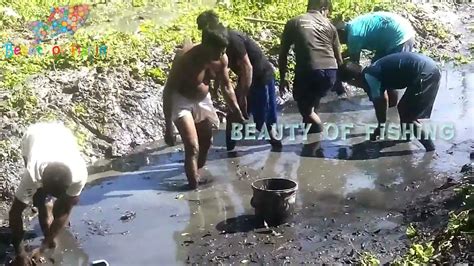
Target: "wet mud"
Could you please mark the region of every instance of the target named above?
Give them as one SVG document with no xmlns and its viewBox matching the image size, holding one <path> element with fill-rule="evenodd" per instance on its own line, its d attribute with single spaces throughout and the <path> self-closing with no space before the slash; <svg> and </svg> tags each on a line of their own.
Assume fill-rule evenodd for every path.
<svg viewBox="0 0 474 266">
<path fill-rule="evenodd" d="M 454 123 L 457 132 L 451 141 L 436 139 L 437 155 L 426 153 L 418 142 L 400 143 L 392 141 L 367 142 L 363 123 L 375 123 L 375 115 L 367 98 L 361 95 L 342 100 L 331 95 L 321 106 L 322 121 L 334 123 L 354 123 L 355 127 L 346 140 L 323 140 L 319 150 L 314 151 L 311 144 L 305 145 L 300 132 L 293 142 L 286 135 L 282 152 L 272 152 L 270 146 L 262 141 L 240 141 L 235 152 L 226 152 L 223 129 L 217 131 L 203 175 L 212 181 L 195 191 L 187 191 L 183 165 L 184 154 L 182 146 L 166 147 L 158 143 L 145 147 L 135 154 L 95 169 L 105 171 L 91 175 L 78 206 L 73 211 L 70 228 L 61 236 L 59 249 L 52 256 L 56 265 L 85 265 L 92 260 L 105 259 L 112 265 L 153 265 L 158 262 L 163 265 L 195 263 L 272 263 L 336 262 L 347 263 L 356 262 L 359 252 L 368 251 L 378 254 L 381 263 L 390 261 L 405 251 L 408 240 L 405 234 L 406 226 L 404 219 L 408 205 L 446 183 L 449 178 L 456 180 L 461 178 L 460 168 L 470 161 L 470 153 L 473 149 L 474 94 L 472 66 L 445 70 L 431 120 L 431 124 Z M 277 227 L 256 228 L 254 210 L 250 204 L 252 193 L 251 183 L 258 178 L 283 177 L 298 182 L 295 210 L 290 221 Z M 296 112 L 295 104 L 291 102 L 282 108 L 281 123 L 299 123 L 301 118 Z M 41 234 L 38 224 L 34 223 L 32 232 L 37 235 L 28 244 L 33 248 L 40 244 Z M 396 109 L 390 109 L 389 120 L 398 123 Z"/>
</svg>

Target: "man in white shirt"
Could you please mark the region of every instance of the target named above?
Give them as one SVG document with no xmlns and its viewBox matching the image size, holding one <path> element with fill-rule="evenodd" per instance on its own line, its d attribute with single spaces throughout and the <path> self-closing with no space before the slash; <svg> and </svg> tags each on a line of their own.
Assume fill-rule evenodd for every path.
<svg viewBox="0 0 474 266">
<path fill-rule="evenodd" d="M 23 137 L 21 144 L 21 151 L 26 167 L 19 186 L 15 194 L 15 198 L 9 214 L 9 220 L 12 231 L 12 239 L 16 254 L 14 265 L 29 265 L 31 262 L 24 248 L 23 239 L 24 234 L 22 213 L 31 202 L 38 209 L 39 221 L 44 237 L 40 250 L 41 255 L 45 250 L 56 247 L 55 239 L 68 222 L 72 208 L 78 203 L 80 194 L 85 185 L 88 175 L 86 164 L 80 153 L 76 140 L 72 132 L 62 124 L 57 122 L 39 123 L 30 126 Z M 57 199 L 52 207 L 48 202 L 51 196 Z"/>
</svg>

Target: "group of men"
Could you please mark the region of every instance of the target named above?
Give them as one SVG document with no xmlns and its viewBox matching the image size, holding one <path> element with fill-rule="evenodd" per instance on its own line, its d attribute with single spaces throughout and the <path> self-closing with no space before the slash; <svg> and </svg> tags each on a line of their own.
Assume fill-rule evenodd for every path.
<svg viewBox="0 0 474 266">
<path fill-rule="evenodd" d="M 339 22 L 334 25 L 328 18 L 332 8 L 330 0 L 309 0 L 306 13 L 293 18 L 286 23 L 281 39 L 281 48 L 279 58 L 280 81 L 279 85 L 280 93 L 285 94 L 288 88 L 287 75 L 287 59 L 290 48 L 294 46 L 296 60 L 293 96 L 304 123 L 311 124 L 309 133 L 322 133 L 322 123 L 317 111 L 321 100 L 331 90 L 343 93 L 342 81 L 365 89 L 374 106 L 379 126 L 370 137 L 375 141 L 383 131 L 388 107 L 397 106 L 401 123 L 407 125 L 414 124 L 414 135 L 421 136 L 420 142 L 428 152 L 434 150 L 434 144 L 424 133 L 418 120 L 430 117 L 439 86 L 440 72 L 435 62 L 427 56 L 412 52 L 416 32 L 410 23 L 401 16 L 387 12 L 375 12 L 360 16 L 347 23 Z M 164 104 L 166 124 L 165 139 L 167 144 L 174 145 L 173 122 L 177 127 L 185 148 L 185 170 L 191 188 L 195 188 L 202 182 L 199 171 L 205 164 L 208 150 L 212 142 L 212 125 L 218 127 L 219 121 L 211 100 L 209 88 L 211 78 L 221 88 L 229 107 L 226 128 L 226 150 L 234 150 L 236 143 L 231 137 L 231 123 L 243 123 L 251 114 L 259 132 L 265 125 L 270 133 L 272 148 L 282 148 L 281 142 L 275 138 L 273 127 L 277 121 L 275 84 L 273 67 L 256 42 L 243 33 L 223 26 L 215 12 L 208 10 L 199 15 L 197 19 L 198 28 L 202 31 L 202 44 L 185 46 L 176 58 L 165 88 Z M 373 51 L 375 55 L 370 66 L 363 68 L 359 65 L 361 49 Z M 239 77 L 234 91 L 230 82 L 229 68 Z M 339 43 L 347 44 L 347 52 L 343 57 Z M 408 88 L 399 102 L 397 90 Z"/>
<path fill-rule="evenodd" d="M 311 124 L 310 133 L 321 133 L 323 124 L 317 113 L 320 101 L 332 89 L 342 94 L 342 82 L 346 82 L 364 89 L 373 103 L 379 125 L 372 135 L 372 141 L 381 135 L 388 107 L 397 106 L 401 123 L 420 125 L 418 119 L 430 118 L 440 81 L 440 71 L 434 61 L 423 55 L 412 52 L 415 32 L 409 22 L 397 15 L 385 12 L 376 12 L 360 16 L 347 23 L 332 23 L 328 18 L 332 8 L 330 0 L 309 0 L 306 13 L 295 17 L 287 22 L 282 35 L 279 62 L 280 79 L 279 84 L 280 93 L 285 94 L 288 88 L 287 75 L 287 58 L 290 48 L 294 46 L 296 61 L 293 95 L 304 123 Z M 195 45 L 187 42 L 176 56 L 164 89 L 163 104 L 165 119 L 165 143 L 174 146 L 173 123 L 178 130 L 185 148 L 185 171 L 191 190 L 207 180 L 201 179 L 199 172 L 206 162 L 208 151 L 212 143 L 212 129 L 219 127 L 219 120 L 210 95 L 209 88 L 211 80 L 221 89 L 228 106 L 226 137 L 227 150 L 234 150 L 236 143 L 231 138 L 231 123 L 243 123 L 252 116 L 258 131 L 266 126 L 271 134 L 270 144 L 277 149 L 282 147 L 282 143 L 274 137 L 272 127 L 277 121 L 277 111 L 275 81 L 273 67 L 256 42 L 241 32 L 225 28 L 214 11 L 206 11 L 197 18 L 198 27 L 202 32 L 202 43 Z M 24 248 L 22 241 L 24 235 L 22 213 L 31 202 L 38 208 L 40 225 L 45 237 L 41 247 L 34 254 L 39 256 L 46 250 L 55 247 L 56 236 L 65 227 L 72 209 L 87 180 L 87 170 L 71 131 L 59 123 L 39 123 L 29 127 L 22 140 L 22 154 L 25 160 L 26 169 L 12 205 L 9 218 L 16 255 L 14 262 L 18 265 L 28 265 L 31 261 Z M 372 50 L 375 54 L 370 66 L 363 68 L 359 65 L 361 49 Z M 421 142 L 428 152 L 435 149 L 431 140 L 423 138 L 425 132 L 421 132 Z M 229 75 L 229 68 L 238 76 L 237 87 L 233 89 Z M 340 42 L 347 44 L 348 54 L 341 54 Z M 396 91 L 405 87 L 406 91 L 399 102 Z M 56 200 L 53 206 L 49 200 L 52 195 Z"/>
</svg>

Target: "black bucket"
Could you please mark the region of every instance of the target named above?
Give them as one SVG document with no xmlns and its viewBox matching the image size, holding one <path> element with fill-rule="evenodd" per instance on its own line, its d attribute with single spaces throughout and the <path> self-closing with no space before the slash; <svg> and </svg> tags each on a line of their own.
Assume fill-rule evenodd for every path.
<svg viewBox="0 0 474 266">
<path fill-rule="evenodd" d="M 255 208 L 255 212 L 256 220 L 259 226 L 263 225 L 263 220 L 270 226 L 276 226 L 288 222 L 293 212 L 296 199 L 296 192 L 298 188 L 298 184 L 294 181 L 282 178 L 268 178 L 255 181 L 252 183 L 253 195 L 251 202 L 252 207 Z"/>
</svg>

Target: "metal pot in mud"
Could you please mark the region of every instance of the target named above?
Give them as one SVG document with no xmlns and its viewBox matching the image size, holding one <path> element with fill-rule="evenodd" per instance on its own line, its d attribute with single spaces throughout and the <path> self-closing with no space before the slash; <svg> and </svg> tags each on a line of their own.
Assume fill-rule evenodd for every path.
<svg viewBox="0 0 474 266">
<path fill-rule="evenodd" d="M 264 179 L 260 179 L 252 183 L 253 195 L 251 202 L 252 207 L 255 208 L 255 214 L 258 225 L 262 225 L 264 220 L 269 226 L 276 226 L 288 221 L 293 212 L 296 199 L 296 192 L 298 188 L 298 184 L 294 181 L 282 178 L 266 178 Z"/>
</svg>

